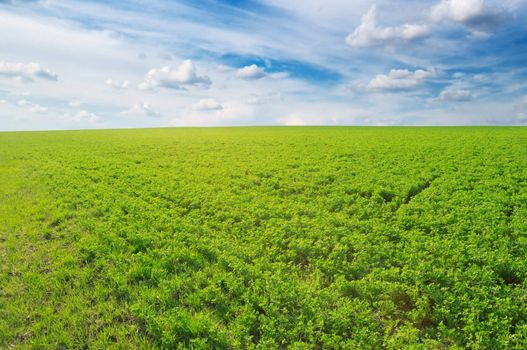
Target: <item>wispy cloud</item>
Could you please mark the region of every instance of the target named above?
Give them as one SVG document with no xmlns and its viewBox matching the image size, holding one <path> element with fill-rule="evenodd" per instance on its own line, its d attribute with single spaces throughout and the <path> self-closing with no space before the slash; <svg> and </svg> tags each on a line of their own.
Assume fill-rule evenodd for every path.
<svg viewBox="0 0 527 350">
<path fill-rule="evenodd" d="M 73 113 L 66 114 L 65 117 L 67 120 L 72 121 L 76 123 L 81 123 L 96 124 L 100 122 L 100 118 L 94 113 L 86 110 L 82 110 L 77 112 Z"/>
<path fill-rule="evenodd" d="M 107 79 L 105 82 L 107 86 L 111 87 L 115 89 L 126 89 L 130 87 L 130 83 L 129 80 L 119 81 L 120 80 Z"/>
<path fill-rule="evenodd" d="M 0 75 L 11 77 L 25 81 L 32 81 L 36 79 L 41 79 L 53 81 L 58 81 L 58 74 L 47 69 L 44 69 L 40 64 L 32 62 L 27 64 L 23 63 L 13 63 L 0 61 Z"/>
<path fill-rule="evenodd" d="M 446 101 L 463 102 L 470 101 L 473 97 L 473 95 L 471 91 L 467 89 L 458 88 L 450 86 L 441 91 L 441 92 L 438 97 L 439 102 L 440 101 Z"/>
<path fill-rule="evenodd" d="M 431 31 L 427 25 L 419 24 L 404 24 L 399 26 L 389 27 L 383 27 L 378 25 L 377 20 L 377 11 L 376 6 L 372 6 L 368 12 L 362 18 L 361 23 L 352 33 L 347 36 L 346 41 L 349 45 L 356 47 L 369 47 L 379 45 L 393 44 L 425 38 L 430 35 Z"/>
<path fill-rule="evenodd" d="M 135 2 L 67 1 L 47 0 L 42 2 L 0 1 L 0 41 L 5 49 L 0 56 L 0 99 L 5 101 L 0 129 L 190 125 L 290 124 L 426 124 L 515 122 L 500 116 L 526 113 L 521 100 L 527 95 L 527 72 L 523 58 L 527 55 L 526 28 L 522 20 L 527 14 L 527 3 L 523 0 L 338 1 L 300 1 L 261 0 L 248 2 L 214 1 L 152 0 L 147 7 Z M 34 104 L 18 105 L 22 98 Z M 444 117 L 454 113 L 457 119 Z"/>
<path fill-rule="evenodd" d="M 49 108 L 47 107 L 42 106 L 36 103 L 31 102 L 25 99 L 23 99 L 18 101 L 18 105 L 22 107 L 26 107 L 29 112 L 34 113 L 44 113 L 48 112 Z"/>
<path fill-rule="evenodd" d="M 123 115 L 136 116 L 158 117 L 160 116 L 159 112 L 156 111 L 149 103 L 143 102 L 142 103 L 138 103 L 134 105 L 129 109 L 122 112 Z"/>
<path fill-rule="evenodd" d="M 223 106 L 219 102 L 214 99 L 210 98 L 206 98 L 208 99 L 202 99 L 200 100 L 196 103 L 192 105 L 192 109 L 195 110 L 201 111 L 205 111 L 222 110 Z"/>
</svg>

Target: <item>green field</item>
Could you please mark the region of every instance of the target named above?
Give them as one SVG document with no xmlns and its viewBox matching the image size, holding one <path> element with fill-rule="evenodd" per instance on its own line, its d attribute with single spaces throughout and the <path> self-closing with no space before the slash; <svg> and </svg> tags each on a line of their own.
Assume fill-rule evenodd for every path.
<svg viewBox="0 0 527 350">
<path fill-rule="evenodd" d="M 0 348 L 58 349 L 62 348 L 295 349 L 526 349 L 527 339 L 527 128 L 419 128 L 257 127 L 0 133 Z"/>
</svg>

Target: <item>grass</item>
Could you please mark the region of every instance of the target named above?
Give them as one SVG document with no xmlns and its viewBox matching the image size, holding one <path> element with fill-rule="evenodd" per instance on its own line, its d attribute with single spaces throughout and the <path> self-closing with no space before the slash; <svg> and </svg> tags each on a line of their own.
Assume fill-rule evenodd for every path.
<svg viewBox="0 0 527 350">
<path fill-rule="evenodd" d="M 527 128 L 424 128 L 260 127 L 254 128 L 166 129 L 0 133 L 0 348 L 85 348 L 288 349 L 524 349 L 527 342 Z"/>
</svg>

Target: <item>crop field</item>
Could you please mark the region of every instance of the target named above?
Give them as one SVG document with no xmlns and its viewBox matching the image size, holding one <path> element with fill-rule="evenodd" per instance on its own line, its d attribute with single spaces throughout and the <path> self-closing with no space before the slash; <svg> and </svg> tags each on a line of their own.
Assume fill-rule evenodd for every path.
<svg viewBox="0 0 527 350">
<path fill-rule="evenodd" d="M 527 341 L 527 128 L 359 128 L 337 127 L 257 127 L 249 128 L 201 128 L 0 133 L 0 348 L 74 349 L 133 348 L 214 349 L 526 349 Z"/>
</svg>

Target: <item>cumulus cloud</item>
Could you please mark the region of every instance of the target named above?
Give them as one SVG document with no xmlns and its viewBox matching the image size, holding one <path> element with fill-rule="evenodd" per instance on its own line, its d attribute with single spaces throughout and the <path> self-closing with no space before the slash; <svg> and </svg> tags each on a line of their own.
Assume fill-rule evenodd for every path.
<svg viewBox="0 0 527 350">
<path fill-rule="evenodd" d="M 483 0 L 443 0 L 432 8 L 432 18 L 436 21 L 450 21 L 459 23 L 466 26 L 475 32 L 478 33 L 491 31 L 503 23 L 507 16 L 507 12 L 502 8 L 488 4 Z"/>
<path fill-rule="evenodd" d="M 236 76 L 241 79 L 254 80 L 262 78 L 267 75 L 265 74 L 264 68 L 260 67 L 255 64 L 251 64 L 253 65 L 246 66 L 242 68 L 237 70 Z"/>
<path fill-rule="evenodd" d="M 29 112 L 34 113 L 45 113 L 48 111 L 48 107 L 44 107 L 38 104 L 36 104 L 25 99 L 23 99 L 18 101 L 18 105 L 22 107 L 26 107 Z"/>
<path fill-rule="evenodd" d="M 374 91 L 391 91 L 410 90 L 415 88 L 428 79 L 435 76 L 436 72 L 433 70 L 420 70 L 412 71 L 405 69 L 391 69 L 388 75 L 379 74 L 368 83 L 367 88 Z"/>
<path fill-rule="evenodd" d="M 346 37 L 346 42 L 353 47 L 368 47 L 380 45 L 391 44 L 399 42 L 411 41 L 424 38 L 430 35 L 430 28 L 425 25 L 409 24 L 393 27 L 380 27 L 377 22 L 377 17 L 376 6 L 372 6 L 369 11 L 369 12 L 362 16 L 361 24 L 350 34 Z"/>
<path fill-rule="evenodd" d="M 210 86 L 211 82 L 210 78 L 206 76 L 199 76 L 196 72 L 196 68 L 194 64 L 191 60 L 185 60 L 176 68 L 172 68 L 171 66 L 167 66 L 157 69 L 152 69 L 145 75 L 144 80 L 139 86 L 140 89 L 147 90 L 158 87 L 162 87 L 172 89 L 184 89 L 189 86 L 204 87 Z"/>
<path fill-rule="evenodd" d="M 127 115 L 139 116 L 158 117 L 160 114 L 155 110 L 152 107 L 149 103 L 143 102 L 142 103 L 138 103 L 133 106 L 129 109 L 123 112 L 122 114 Z"/>
<path fill-rule="evenodd" d="M 192 105 L 192 109 L 194 110 L 201 111 L 205 111 L 222 110 L 223 106 L 217 101 L 216 100 L 211 98 L 206 98 L 208 99 L 202 99 L 200 100 L 196 103 Z"/>
<path fill-rule="evenodd" d="M 473 96 L 472 92 L 470 90 L 456 87 L 454 86 L 447 87 L 439 94 L 438 99 L 440 101 L 463 102 L 472 100 Z"/>
<path fill-rule="evenodd" d="M 27 64 L 21 63 L 12 63 L 0 61 L 0 76 L 4 76 L 11 77 L 24 81 L 33 81 L 38 78 L 39 79 L 54 81 L 58 81 L 58 75 L 50 70 L 42 68 L 41 65 L 32 62 Z"/>
<path fill-rule="evenodd" d="M 122 81 L 110 79 L 107 79 L 105 82 L 107 86 L 111 87 L 115 89 L 126 89 L 130 86 L 130 82 L 127 80 Z"/>
</svg>

